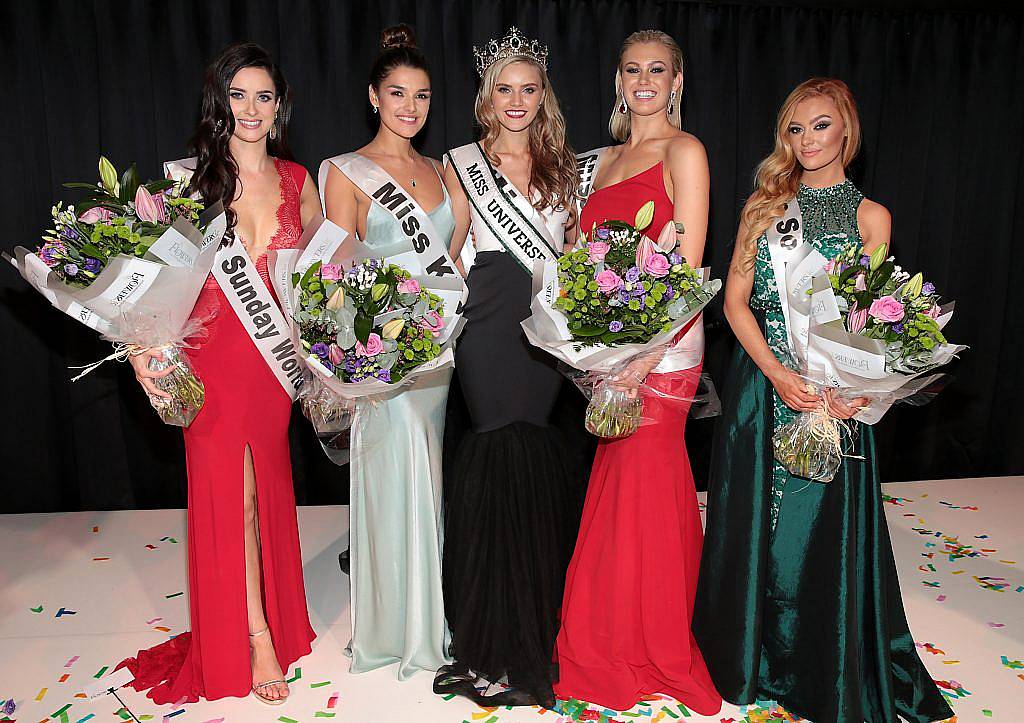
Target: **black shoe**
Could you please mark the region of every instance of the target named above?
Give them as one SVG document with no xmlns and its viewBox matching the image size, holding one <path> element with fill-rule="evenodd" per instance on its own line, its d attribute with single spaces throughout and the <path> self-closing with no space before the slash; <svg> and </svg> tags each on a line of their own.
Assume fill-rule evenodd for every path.
<svg viewBox="0 0 1024 723">
<path fill-rule="evenodd" d="M 350 551 L 351 550 L 347 549 L 339 554 L 339 565 L 341 570 L 344 574 L 349 575 L 350 573 Z"/>
</svg>

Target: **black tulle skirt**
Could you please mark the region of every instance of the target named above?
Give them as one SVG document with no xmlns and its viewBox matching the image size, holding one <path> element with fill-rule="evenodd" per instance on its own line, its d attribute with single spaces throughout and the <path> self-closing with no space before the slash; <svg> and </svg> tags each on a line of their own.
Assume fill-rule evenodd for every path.
<svg viewBox="0 0 1024 723">
<path fill-rule="evenodd" d="M 446 615 L 452 632 L 452 653 L 459 664 L 492 682 L 506 677 L 512 687 L 530 694 L 538 704 L 552 703 L 552 660 L 565 574 L 579 525 L 581 471 L 572 467 L 573 454 L 567 449 L 562 433 L 548 422 L 564 381 L 550 357 L 529 345 L 519 325 L 529 314 L 531 280 L 509 255 L 496 252 L 479 253 L 468 279 L 470 294 L 465 313 L 467 323 L 456 349 L 456 366 L 471 425 L 454 452 L 444 490 L 445 532 L 443 579 Z"/>
</svg>

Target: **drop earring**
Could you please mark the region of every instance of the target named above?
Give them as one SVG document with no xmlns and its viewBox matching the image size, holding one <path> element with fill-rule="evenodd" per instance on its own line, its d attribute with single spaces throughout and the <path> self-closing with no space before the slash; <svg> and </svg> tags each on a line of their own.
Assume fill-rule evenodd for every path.
<svg viewBox="0 0 1024 723">
<path fill-rule="evenodd" d="M 669 102 L 667 110 L 668 115 L 672 115 L 674 111 L 674 107 L 677 96 L 677 92 L 674 88 L 670 94 Z"/>
<path fill-rule="evenodd" d="M 372 113 L 376 115 L 378 112 L 378 107 L 374 105 L 371 104 L 372 109 Z"/>
<path fill-rule="evenodd" d="M 629 111 L 623 94 L 618 110 L 620 114 L 625 114 Z"/>
<path fill-rule="evenodd" d="M 276 140 L 278 136 L 277 123 L 277 114 L 275 114 L 274 118 L 269 134 L 269 138 L 272 140 Z"/>
</svg>

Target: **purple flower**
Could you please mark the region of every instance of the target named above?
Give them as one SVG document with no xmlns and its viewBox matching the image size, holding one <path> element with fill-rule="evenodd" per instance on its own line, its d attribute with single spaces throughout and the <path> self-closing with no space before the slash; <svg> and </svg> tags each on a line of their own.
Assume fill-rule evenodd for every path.
<svg viewBox="0 0 1024 723">
<path fill-rule="evenodd" d="M 391 375 L 389 369 L 383 369 L 375 373 L 375 375 L 378 379 L 387 383 L 391 383 Z"/>
<path fill-rule="evenodd" d="M 64 272 L 69 276 L 76 276 L 79 272 L 79 268 L 76 264 L 72 263 L 64 264 Z"/>
<path fill-rule="evenodd" d="M 859 264 L 864 267 L 869 267 L 870 265 L 870 257 L 866 256 L 862 256 L 859 260 Z"/>
<path fill-rule="evenodd" d="M 609 331 L 614 332 L 620 332 L 623 328 L 622 322 L 616 320 L 609 323 L 608 327 Z"/>
<path fill-rule="evenodd" d="M 327 344 L 320 342 L 312 345 L 311 349 L 311 353 L 317 356 L 322 360 L 328 359 L 329 353 L 329 348 Z"/>
<path fill-rule="evenodd" d="M 70 240 L 74 240 L 79 239 L 80 235 L 76 229 L 69 226 L 64 226 L 61 231 L 61 235 Z"/>
<path fill-rule="evenodd" d="M 624 290 L 619 290 L 618 294 L 618 298 L 620 302 L 624 304 L 628 302 L 632 295 Z"/>
<path fill-rule="evenodd" d="M 903 321 L 893 325 L 892 330 L 898 334 L 902 334 L 904 330 L 904 325 Z"/>
<path fill-rule="evenodd" d="M 666 284 L 666 290 L 663 295 L 663 299 L 672 299 L 675 293 L 673 288 L 670 284 Z"/>
<path fill-rule="evenodd" d="M 598 239 L 605 240 L 609 238 L 610 234 L 610 230 L 605 227 L 600 227 L 596 230 L 595 235 Z"/>
<path fill-rule="evenodd" d="M 681 264 L 683 261 L 683 257 L 679 254 L 674 252 L 669 255 L 669 260 L 673 265 L 677 264 Z"/>
<path fill-rule="evenodd" d="M 333 372 L 335 368 L 334 364 L 333 364 L 328 360 L 323 358 L 322 363 L 329 371 Z"/>
<path fill-rule="evenodd" d="M 102 267 L 102 263 L 97 259 L 91 257 L 87 257 L 84 264 L 85 270 L 91 273 L 95 274 L 99 272 Z"/>
<path fill-rule="evenodd" d="M 930 282 L 925 282 L 922 287 L 922 294 L 927 295 L 931 295 L 935 293 L 935 286 Z"/>
<path fill-rule="evenodd" d="M 345 371 L 350 374 L 354 374 L 356 372 L 360 365 L 358 360 L 350 356 L 345 359 L 343 367 Z"/>
<path fill-rule="evenodd" d="M 624 276 L 625 281 L 633 283 L 639 280 L 640 276 L 640 269 L 636 266 L 631 266 L 626 272 Z"/>
</svg>

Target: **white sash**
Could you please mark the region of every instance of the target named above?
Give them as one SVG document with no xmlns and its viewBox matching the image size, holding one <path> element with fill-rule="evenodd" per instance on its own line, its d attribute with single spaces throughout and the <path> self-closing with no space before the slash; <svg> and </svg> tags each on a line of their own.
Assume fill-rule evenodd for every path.
<svg viewBox="0 0 1024 723">
<path fill-rule="evenodd" d="M 390 174 L 373 161 L 357 153 L 348 153 L 329 158 L 321 163 L 318 176 L 322 205 L 330 165 L 334 165 L 340 171 L 375 204 L 398 222 L 414 253 L 415 263 L 409 264 L 401 254 L 390 257 L 390 261 L 411 271 L 410 266 L 422 268 L 424 274 L 440 278 L 449 277 L 456 278 L 458 273 L 448 252 L 446 241 L 439 233 L 430 217 L 410 194 L 406 193 Z"/>
<path fill-rule="evenodd" d="M 212 271 L 228 301 L 255 346 L 290 398 L 294 401 L 304 381 L 303 366 L 291 338 L 289 325 L 274 300 L 243 245 L 236 238 L 231 244 L 219 250 Z"/>
<path fill-rule="evenodd" d="M 484 228 L 474 227 L 473 233 L 478 237 L 487 233 L 506 249 L 526 272 L 532 276 L 535 262 L 555 261 L 559 256 L 546 225 L 542 223 L 539 228 L 530 222 L 513 201 L 519 195 L 512 184 L 493 168 L 476 142 L 451 150 L 446 154 L 449 162 L 455 170 L 464 191 L 477 216 L 483 221 Z"/>
<path fill-rule="evenodd" d="M 235 238 L 230 244 L 219 249 L 211 271 L 250 339 L 293 402 L 304 381 L 304 368 L 298 356 L 290 334 L 290 327 L 243 245 Z M 189 180 L 196 169 L 196 158 L 164 162 L 165 175 L 172 180 Z M 208 233 L 203 244 L 213 237 Z"/>
<path fill-rule="evenodd" d="M 593 189 L 593 184 L 598 172 L 603 155 L 609 147 L 602 147 L 577 155 L 577 166 L 579 177 L 577 208 L 577 220 L 581 217 L 583 208 Z"/>
<path fill-rule="evenodd" d="M 811 307 L 808 292 L 814 275 L 822 270 L 827 261 L 817 250 L 804 241 L 802 215 L 797 198 L 786 203 L 783 216 L 772 222 L 766 230 L 769 252 L 780 301 L 786 325 L 790 349 L 802 359 L 806 351 Z"/>
</svg>

